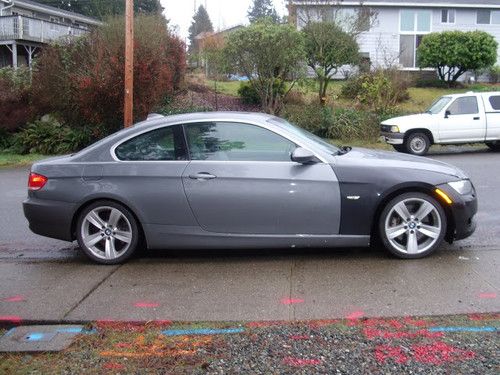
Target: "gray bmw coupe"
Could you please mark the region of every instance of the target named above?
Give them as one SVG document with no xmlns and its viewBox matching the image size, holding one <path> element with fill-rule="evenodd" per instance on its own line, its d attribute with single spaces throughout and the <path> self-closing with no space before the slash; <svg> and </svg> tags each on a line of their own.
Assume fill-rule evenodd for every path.
<svg viewBox="0 0 500 375">
<path fill-rule="evenodd" d="M 317 247 L 368 247 L 376 238 L 394 255 L 403 258 L 421 258 L 435 251 L 444 241 L 452 242 L 469 236 L 474 232 L 477 200 L 473 185 L 462 171 L 450 165 L 420 157 L 358 148 L 338 148 L 282 119 L 268 115 L 224 112 L 191 114 L 166 117 L 156 115 L 130 128 L 116 133 L 73 155 L 53 158 L 34 164 L 29 177 L 28 198 L 24 203 L 24 212 L 32 231 L 40 235 L 78 243 L 87 256 L 98 263 L 113 264 L 125 261 L 141 246 L 151 249 L 203 249 Z"/>
</svg>

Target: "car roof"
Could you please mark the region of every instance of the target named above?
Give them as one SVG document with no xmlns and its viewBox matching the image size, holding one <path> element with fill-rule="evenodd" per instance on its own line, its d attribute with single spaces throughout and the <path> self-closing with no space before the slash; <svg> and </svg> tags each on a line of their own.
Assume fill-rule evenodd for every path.
<svg viewBox="0 0 500 375">
<path fill-rule="evenodd" d="M 458 93 L 452 94 L 447 94 L 442 96 L 444 97 L 448 97 L 452 98 L 464 96 L 473 95 L 489 95 L 493 94 L 500 95 L 500 91 L 481 92 L 467 91 L 469 92 Z"/>
</svg>

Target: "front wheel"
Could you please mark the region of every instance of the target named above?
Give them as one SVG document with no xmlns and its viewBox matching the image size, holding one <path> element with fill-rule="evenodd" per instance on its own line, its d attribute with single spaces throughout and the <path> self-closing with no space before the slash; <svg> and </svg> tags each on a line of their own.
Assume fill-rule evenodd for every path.
<svg viewBox="0 0 500 375">
<path fill-rule="evenodd" d="M 380 217 L 379 228 L 380 237 L 386 249 L 394 255 L 400 258 L 413 259 L 425 257 L 433 252 L 442 244 L 447 228 L 447 219 L 444 211 L 440 204 L 433 198 L 425 194 L 414 192 L 416 193 L 405 193 L 395 198 L 386 205 Z"/>
<path fill-rule="evenodd" d="M 494 141 L 490 142 L 486 142 L 486 144 L 492 151 L 496 151 L 496 152 L 500 151 L 500 141 Z"/>
<path fill-rule="evenodd" d="M 136 219 L 128 209 L 120 204 L 112 201 L 100 201 L 92 204 L 85 208 L 79 216 L 77 224 L 77 239 L 80 247 L 89 258 L 98 263 L 111 265 L 121 263 L 131 257 L 137 248 L 139 237 L 139 231 Z"/>
<path fill-rule="evenodd" d="M 425 155 L 428 151 L 431 145 L 430 139 L 426 134 L 422 133 L 414 133 L 409 135 L 406 139 L 404 143 L 405 148 L 408 153 L 416 155 L 421 156 Z"/>
</svg>

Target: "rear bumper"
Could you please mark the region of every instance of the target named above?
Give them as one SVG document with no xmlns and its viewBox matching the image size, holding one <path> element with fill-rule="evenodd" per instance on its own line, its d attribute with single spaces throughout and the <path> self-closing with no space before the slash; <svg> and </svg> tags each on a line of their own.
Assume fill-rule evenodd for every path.
<svg viewBox="0 0 500 375">
<path fill-rule="evenodd" d="M 383 140 L 389 144 L 400 145 L 404 144 L 404 133 L 395 133 L 385 132 L 381 132 L 380 135 Z"/>
<path fill-rule="evenodd" d="M 66 241 L 73 241 L 72 227 L 71 229 L 73 217 L 75 210 L 75 205 L 70 203 L 50 200 L 42 200 L 30 197 L 23 202 L 23 206 L 24 214 L 29 223 L 30 230 L 36 234 Z"/>
<path fill-rule="evenodd" d="M 460 195 L 453 189 L 447 185 L 442 185 L 438 187 L 447 193 L 454 202 L 450 205 L 450 211 L 454 226 L 451 227 L 451 231 L 448 232 L 447 239 L 450 242 L 467 238 L 471 236 L 475 232 L 476 226 L 476 220 L 475 216 L 478 210 L 478 202 L 475 190 L 470 194 L 466 195 Z"/>
</svg>

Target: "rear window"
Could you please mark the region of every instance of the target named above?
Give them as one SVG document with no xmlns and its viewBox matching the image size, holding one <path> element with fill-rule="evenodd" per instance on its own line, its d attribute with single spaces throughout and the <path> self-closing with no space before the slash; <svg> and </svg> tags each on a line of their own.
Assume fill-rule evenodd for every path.
<svg viewBox="0 0 500 375">
<path fill-rule="evenodd" d="M 489 99 L 491 105 L 494 110 L 500 110 L 500 95 L 498 96 L 491 96 Z"/>
</svg>

